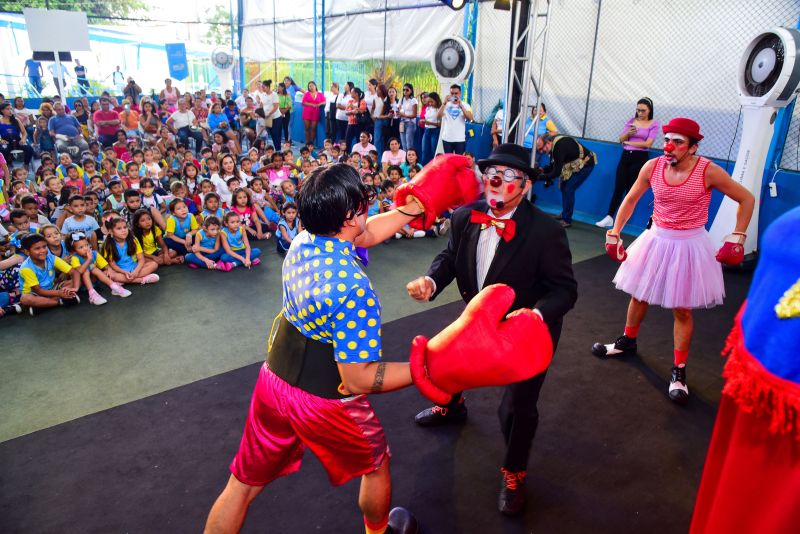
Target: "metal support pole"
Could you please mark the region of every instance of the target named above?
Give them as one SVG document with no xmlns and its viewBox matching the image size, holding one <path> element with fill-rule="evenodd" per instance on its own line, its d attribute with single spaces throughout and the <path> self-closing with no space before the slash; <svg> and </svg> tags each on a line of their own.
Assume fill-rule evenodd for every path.
<svg viewBox="0 0 800 534">
<path fill-rule="evenodd" d="M 326 69 L 325 64 L 325 49 L 326 45 L 325 38 L 325 0 L 321 0 L 321 71 L 321 91 L 324 93 L 326 86 L 326 78 L 325 73 Z"/>
<path fill-rule="evenodd" d="M 592 54 L 591 59 L 586 101 L 585 106 L 581 137 L 585 138 L 588 113 L 593 77 L 593 69 L 594 71 L 598 35 L 602 4 L 602 0 L 598 0 L 598 4 L 597 11 L 595 31 Z"/>
<path fill-rule="evenodd" d="M 532 125 L 534 136 L 533 148 L 532 153 L 531 166 L 534 166 L 537 154 L 535 137 L 538 133 L 540 118 L 539 110 L 542 102 L 542 93 L 544 85 L 544 72 L 546 64 L 547 54 L 548 49 L 549 21 L 551 6 L 550 0 L 545 0 L 547 3 L 547 7 L 545 23 L 543 34 L 542 51 L 541 61 L 536 85 L 537 86 L 536 115 Z"/>
<path fill-rule="evenodd" d="M 470 0 L 464 15 L 463 33 L 463 37 L 471 43 L 474 49 L 476 44 L 478 17 L 478 0 Z M 474 73 L 471 73 L 464 85 L 462 92 L 466 97 L 466 102 L 471 103 L 473 99 Z"/>
<path fill-rule="evenodd" d="M 229 0 L 229 18 L 230 30 L 231 50 L 232 54 L 236 49 L 235 31 L 234 20 L 233 4 L 233 0 Z M 238 89 L 237 76 L 234 75 L 234 71 L 232 69 L 231 74 L 233 86 L 233 94 L 238 94 Z"/>
<path fill-rule="evenodd" d="M 537 22 L 537 17 L 539 6 L 539 0 L 533 0 L 530 7 L 527 34 L 525 40 L 525 49 L 524 60 L 522 71 L 522 87 L 519 102 L 519 126 L 516 130 L 516 138 L 515 142 L 520 145 L 523 145 L 527 133 L 525 127 L 527 120 L 527 114 L 531 81 L 532 58 L 535 45 L 535 41 Z M 538 114 L 531 128 L 537 128 L 538 118 Z"/>
<path fill-rule="evenodd" d="M 272 1 L 273 11 L 273 38 L 274 60 L 274 80 L 278 81 L 277 80 L 277 39 L 276 35 L 277 31 L 276 20 L 276 13 L 275 0 Z"/>
<path fill-rule="evenodd" d="M 244 4 L 244 0 L 237 0 L 237 33 L 238 55 L 238 66 L 239 94 L 246 88 L 245 79 L 245 61 L 242 52 L 243 24 Z"/>
<path fill-rule="evenodd" d="M 313 34 L 313 80 L 319 79 L 317 77 L 317 34 L 318 36 L 317 27 L 317 0 L 313 0 L 313 23 L 314 27 Z"/>
<path fill-rule="evenodd" d="M 61 97 L 64 104 L 66 104 L 66 96 L 65 92 L 63 76 L 62 67 L 58 51 L 54 51 L 55 67 L 57 87 L 58 93 Z"/>
</svg>

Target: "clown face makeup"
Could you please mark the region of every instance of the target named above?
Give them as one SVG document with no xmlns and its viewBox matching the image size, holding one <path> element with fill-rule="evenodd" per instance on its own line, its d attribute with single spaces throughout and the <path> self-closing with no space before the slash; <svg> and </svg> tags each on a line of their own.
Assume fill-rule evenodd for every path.
<svg viewBox="0 0 800 534">
<path fill-rule="evenodd" d="M 680 163 L 689 153 L 689 138 L 681 134 L 671 132 L 666 134 L 665 133 L 664 155 L 669 165 L 674 167 Z"/>
<path fill-rule="evenodd" d="M 496 169 L 496 173 L 491 176 L 488 174 L 484 174 L 483 178 L 486 200 L 492 210 L 496 212 L 499 210 L 506 211 L 516 207 L 519 203 L 529 187 L 529 182 L 524 180 L 525 176 L 521 171 L 502 165 L 498 165 L 492 168 Z M 505 180 L 503 176 L 506 171 L 510 171 L 516 174 L 517 178 L 509 182 Z"/>
</svg>

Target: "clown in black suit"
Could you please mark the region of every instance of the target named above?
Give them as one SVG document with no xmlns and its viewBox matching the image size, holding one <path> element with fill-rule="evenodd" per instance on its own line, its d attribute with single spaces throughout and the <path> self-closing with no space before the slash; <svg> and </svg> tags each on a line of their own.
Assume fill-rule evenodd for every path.
<svg viewBox="0 0 800 534">
<path fill-rule="evenodd" d="M 529 154 L 519 145 L 504 144 L 495 148 L 489 158 L 478 162 L 480 170 L 484 173 L 485 199 L 460 208 L 454 213 L 448 245 L 433 261 L 426 275 L 408 283 L 409 296 L 421 301 L 433 300 L 455 278 L 463 300 L 468 303 L 483 287 L 497 283 L 507 284 L 515 290 L 516 298 L 509 312 L 522 308 L 529 308 L 540 314 L 548 327 L 555 347 L 560 335 L 563 317 L 575 304 L 577 297 L 577 284 L 573 276 L 569 244 L 564 230 L 559 223 L 529 202 L 526 196 L 537 172 L 529 166 Z M 500 511 L 510 516 L 523 511 L 525 500 L 524 483 L 531 446 L 538 424 L 537 402 L 546 373 L 541 373 L 533 378 L 507 386 L 498 412 L 507 451 L 501 469 L 503 476 L 498 505 Z M 448 406 L 434 406 L 418 414 L 415 420 L 419 425 L 430 426 L 463 422 L 468 412 L 461 394 L 456 394 Z"/>
</svg>

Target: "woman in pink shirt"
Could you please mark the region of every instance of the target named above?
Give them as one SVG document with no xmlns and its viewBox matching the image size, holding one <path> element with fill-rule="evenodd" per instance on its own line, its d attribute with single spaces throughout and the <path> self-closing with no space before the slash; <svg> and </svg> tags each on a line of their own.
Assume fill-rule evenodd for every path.
<svg viewBox="0 0 800 534">
<path fill-rule="evenodd" d="M 314 144 L 317 127 L 320 117 L 320 108 L 325 105 L 326 100 L 324 95 L 318 91 L 316 83 L 312 81 L 307 84 L 307 92 L 304 93 L 302 101 L 303 108 L 302 113 L 302 118 L 304 123 L 305 135 L 305 142 Z"/>
</svg>

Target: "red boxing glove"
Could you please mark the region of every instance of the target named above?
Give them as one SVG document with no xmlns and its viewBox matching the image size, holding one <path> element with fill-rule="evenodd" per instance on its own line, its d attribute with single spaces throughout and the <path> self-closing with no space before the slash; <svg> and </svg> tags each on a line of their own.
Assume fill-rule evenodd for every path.
<svg viewBox="0 0 800 534">
<path fill-rule="evenodd" d="M 467 157 L 455 154 L 445 154 L 435 158 L 418 173 L 411 182 L 403 184 L 398 188 L 395 194 L 396 207 L 401 208 L 409 202 L 409 196 L 416 198 L 424 209 L 424 214 L 409 223 L 412 228 L 426 230 L 432 226 L 438 216 L 445 212 L 448 208 L 469 203 L 477 199 L 479 195 L 478 181 Z"/>
<path fill-rule="evenodd" d="M 548 328 L 539 315 L 529 309 L 517 310 L 502 320 L 515 298 L 515 291 L 502 283 L 485 287 L 468 305 L 460 317 L 430 340 L 418 335 L 412 342 L 410 361 L 412 378 L 419 391 L 436 404 L 447 405 L 453 394 L 470 388 L 503 385 L 528 379 L 546 370 L 552 358 L 553 346 Z"/>
<path fill-rule="evenodd" d="M 606 240 L 605 245 L 606 253 L 610 258 L 619 263 L 622 263 L 627 257 L 627 253 L 623 246 L 623 240 L 617 235 L 611 234 L 610 231 L 606 233 Z"/>
<path fill-rule="evenodd" d="M 742 263 L 744 259 L 744 248 L 743 246 L 746 236 L 738 233 L 728 235 L 716 255 L 716 260 L 726 266 L 736 266 Z"/>
</svg>

